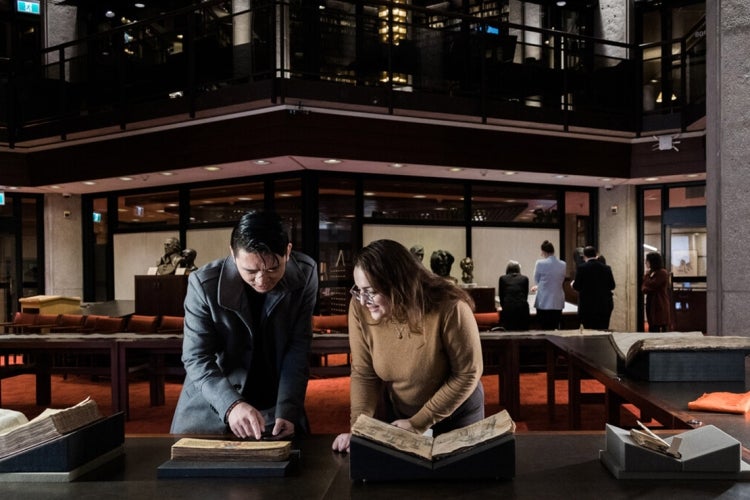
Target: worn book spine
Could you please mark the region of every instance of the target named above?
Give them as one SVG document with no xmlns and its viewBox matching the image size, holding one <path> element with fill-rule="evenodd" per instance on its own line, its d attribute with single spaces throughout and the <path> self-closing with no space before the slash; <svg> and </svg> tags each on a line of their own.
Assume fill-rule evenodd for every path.
<svg viewBox="0 0 750 500">
<path fill-rule="evenodd" d="M 88 425 L 70 433 L 38 446 L 0 460 L 0 473 L 11 472 L 64 472 L 73 470 L 120 446 L 124 443 L 124 413 L 118 413 Z"/>
</svg>

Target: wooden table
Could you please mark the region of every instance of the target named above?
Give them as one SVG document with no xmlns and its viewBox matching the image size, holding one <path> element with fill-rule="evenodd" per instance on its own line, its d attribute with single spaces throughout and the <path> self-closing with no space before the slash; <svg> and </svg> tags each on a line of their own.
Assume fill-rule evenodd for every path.
<svg viewBox="0 0 750 500">
<path fill-rule="evenodd" d="M 156 468 L 169 458 L 170 445 L 176 440 L 176 436 L 161 436 L 125 437 L 125 454 L 116 461 L 91 473 L 72 483 L 2 483 L 3 499 L 49 498 L 64 499 L 94 498 L 125 499 L 178 498 L 182 500 L 217 498 L 335 499 L 390 500 L 396 498 L 439 499 L 514 498 L 609 499 L 632 498 L 662 500 L 666 498 L 750 498 L 750 483 L 721 480 L 616 480 L 600 462 L 597 455 L 604 446 L 604 432 L 522 433 L 516 435 L 516 474 L 513 480 L 431 481 L 412 481 L 377 483 L 352 482 L 349 477 L 349 456 L 331 452 L 332 435 L 312 435 L 294 447 L 301 450 L 300 472 L 284 478 L 221 478 L 157 479 Z"/>
<path fill-rule="evenodd" d="M 614 425 L 620 425 L 620 406 L 625 403 L 631 403 L 640 409 L 642 413 L 654 418 L 668 429 L 688 429 L 707 424 L 714 424 L 740 441 L 745 448 L 745 455 L 750 457 L 750 429 L 743 415 L 691 411 L 687 407 L 688 402 L 696 399 L 704 393 L 721 391 L 743 393 L 750 390 L 749 382 L 653 382 L 634 380 L 618 372 L 616 354 L 607 336 L 592 336 L 564 337 L 547 336 L 548 341 L 568 360 L 569 418 L 569 429 L 579 429 L 581 422 L 581 405 L 585 398 L 581 391 L 581 380 L 586 377 L 595 379 L 605 386 L 606 421 Z M 746 371 L 749 362 L 746 357 Z"/>
<path fill-rule="evenodd" d="M 108 366 L 103 368 L 111 382 L 112 411 L 128 413 L 129 394 L 128 385 L 128 375 L 133 366 L 131 362 L 133 354 L 138 353 L 148 358 L 150 365 L 142 367 L 148 370 L 151 381 L 151 404 L 156 405 L 164 403 L 164 388 L 163 379 L 165 368 L 160 362 L 165 355 L 172 354 L 180 355 L 182 348 L 182 337 L 177 335 L 120 333 L 114 334 L 96 334 L 63 333 L 59 334 L 12 334 L 0 335 L 0 354 L 21 354 L 34 360 L 33 372 L 36 377 L 36 405 L 48 407 L 51 403 L 51 378 L 54 357 L 64 354 L 75 356 L 86 354 L 99 354 L 107 357 L 109 361 Z M 65 372 L 72 372 L 76 369 L 65 367 Z M 91 368 L 82 368 L 84 372 Z"/>
</svg>

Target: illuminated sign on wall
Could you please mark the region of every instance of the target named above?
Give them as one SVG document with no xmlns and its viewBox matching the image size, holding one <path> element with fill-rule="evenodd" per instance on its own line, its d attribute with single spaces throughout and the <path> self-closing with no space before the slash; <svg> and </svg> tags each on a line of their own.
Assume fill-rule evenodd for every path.
<svg viewBox="0 0 750 500">
<path fill-rule="evenodd" d="M 5 205 L 5 194 L 4 192 L 0 192 L 0 206 Z"/>
<path fill-rule="evenodd" d="M 17 8 L 17 12 L 31 14 L 40 15 L 40 2 L 37 0 L 17 0 L 16 3 Z"/>
</svg>

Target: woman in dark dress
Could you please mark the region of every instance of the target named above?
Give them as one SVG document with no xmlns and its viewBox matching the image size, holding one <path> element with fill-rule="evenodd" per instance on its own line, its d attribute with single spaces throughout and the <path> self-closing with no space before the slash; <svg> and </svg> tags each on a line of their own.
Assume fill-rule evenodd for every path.
<svg viewBox="0 0 750 500">
<path fill-rule="evenodd" d="M 642 291 L 646 297 L 646 317 L 648 324 L 648 328 L 650 332 L 658 332 L 669 331 L 671 318 L 670 309 L 671 303 L 669 295 L 669 275 L 667 271 L 664 267 L 662 255 L 657 252 L 651 252 L 646 255 L 646 259 L 648 268 L 642 280 Z"/>
<path fill-rule="evenodd" d="M 500 319 L 500 324 L 505 330 L 510 331 L 528 330 L 530 321 L 528 297 L 529 291 L 529 282 L 528 277 L 521 274 L 520 263 L 510 260 L 506 268 L 506 274 L 499 277 L 498 290 L 499 298 L 501 306 Z"/>
</svg>

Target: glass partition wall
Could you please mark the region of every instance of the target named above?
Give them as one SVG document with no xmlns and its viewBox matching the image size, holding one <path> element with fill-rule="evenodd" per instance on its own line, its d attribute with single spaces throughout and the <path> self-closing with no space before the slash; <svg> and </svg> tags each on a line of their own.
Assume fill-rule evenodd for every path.
<svg viewBox="0 0 750 500">
<path fill-rule="evenodd" d="M 523 185 L 401 176 L 374 176 L 306 171 L 198 185 L 173 186 L 167 191 L 115 193 L 85 196 L 83 206 L 89 210 L 95 237 L 87 238 L 86 244 L 97 257 L 96 261 L 86 260 L 85 266 L 96 265 L 96 281 L 85 282 L 84 301 L 103 301 L 99 275 L 107 270 L 105 263 L 110 259 L 115 265 L 108 278 L 114 285 L 105 300 L 133 300 L 133 276 L 146 273 L 162 254 L 163 240 L 168 237 L 178 237 L 183 248 L 197 250 L 195 263 L 199 266 L 228 254 L 231 229 L 244 212 L 255 210 L 276 210 L 289 226 L 293 247 L 317 258 L 320 273 L 319 314 L 344 314 L 347 310 L 352 277 L 352 260 L 356 250 L 376 239 L 387 238 L 399 241 L 407 247 L 420 246 L 424 253 L 424 265 L 429 266 L 433 252 L 448 251 L 455 259 L 450 273 L 460 284 L 462 275 L 459 261 L 470 256 L 475 264 L 474 285 L 494 288 L 509 258 L 521 261 L 525 272 L 532 273 L 542 240 L 554 242 L 560 257 L 564 259 L 584 244 L 596 244 L 591 213 L 595 213 L 596 190 L 539 185 Z M 115 217 L 108 217 L 107 207 L 117 207 Z M 569 271 L 571 279 L 576 269 L 572 265 Z"/>
</svg>

